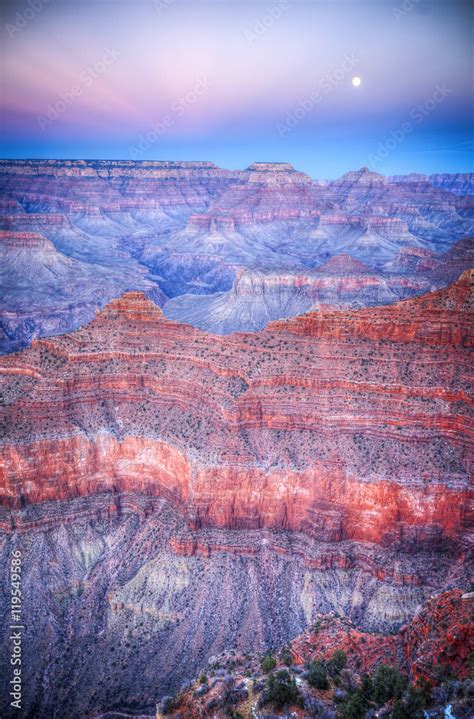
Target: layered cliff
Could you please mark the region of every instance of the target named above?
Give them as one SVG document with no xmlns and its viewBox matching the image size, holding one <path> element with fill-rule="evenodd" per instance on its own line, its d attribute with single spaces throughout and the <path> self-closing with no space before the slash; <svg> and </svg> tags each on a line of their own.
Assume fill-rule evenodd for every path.
<svg viewBox="0 0 474 719">
<path fill-rule="evenodd" d="M 354 540 L 436 546 L 444 539 L 459 542 L 467 530 L 471 441 L 468 357 L 472 339 L 472 272 L 467 272 L 448 289 L 386 307 L 344 312 L 323 309 L 292 320 L 273 323 L 259 334 L 216 337 L 165 319 L 158 307 L 141 293 L 129 293 L 109 304 L 89 326 L 68 335 L 36 341 L 31 349 L 2 359 L 0 369 L 6 402 L 1 421 L 5 461 L 0 485 L 3 504 L 10 506 L 89 495 L 105 491 L 127 491 L 168 497 L 182 509 L 192 526 L 241 527 L 278 527 L 301 531 L 324 541 Z"/>
<path fill-rule="evenodd" d="M 188 529 L 180 511 L 163 499 L 115 492 L 64 501 L 50 501 L 16 510 L 0 510 L 2 525 L 16 527 L 0 535 L 0 586 L 9 587 L 9 567 L 13 549 L 22 553 L 23 685 L 22 714 L 29 719 L 81 719 L 105 714 L 154 715 L 156 704 L 164 694 L 175 694 L 214 657 L 232 648 L 239 654 L 263 652 L 291 641 L 319 621 L 320 615 L 334 612 L 354 622 L 351 633 L 394 631 L 412 617 L 417 607 L 442 585 L 463 584 L 462 573 L 466 561 L 447 550 L 384 548 L 365 542 L 322 543 L 304 534 L 273 529 Z M 0 602 L 0 616 L 3 628 L 0 639 L 0 712 L 10 717 L 10 660 L 9 602 Z"/>
<path fill-rule="evenodd" d="M 428 278 L 417 268 L 410 273 L 386 273 L 376 272 L 346 253 L 335 256 L 316 268 L 304 271 L 248 270 L 237 273 L 231 290 L 207 295 L 184 294 L 167 301 L 163 307 L 164 314 L 170 319 L 189 323 L 204 330 L 220 334 L 226 334 L 236 331 L 254 331 L 263 329 L 269 322 L 277 319 L 294 317 L 322 304 L 340 308 L 345 307 L 355 308 L 395 302 L 400 299 L 429 290 L 444 283 L 432 277 Z M 461 270 L 474 264 L 472 259 L 460 258 Z"/>
<path fill-rule="evenodd" d="M 472 446 L 470 355 L 472 348 L 472 270 L 447 288 L 388 306 L 343 311 L 323 306 L 302 316 L 272 323 L 260 332 L 216 336 L 166 318 L 158 306 L 140 292 L 129 292 L 107 304 L 91 323 L 70 334 L 35 340 L 30 348 L 0 359 L 2 463 L 0 467 L 1 586 L 8 586 L 11 551 L 21 549 L 24 596 L 24 715 L 36 719 L 97 717 L 106 712 L 151 714 L 162 695 L 175 692 L 214 656 L 234 646 L 238 652 L 259 652 L 291 641 L 332 610 L 355 623 L 348 630 L 356 658 L 362 631 L 394 631 L 412 618 L 417 606 L 441 588 L 465 587 L 472 568 L 471 460 Z M 442 632 L 427 648 L 426 637 L 436 634 L 433 620 L 421 613 L 405 633 L 406 660 L 422 677 L 429 673 L 426 652 L 446 662 L 444 647 L 457 649 L 465 642 L 464 622 L 453 625 L 448 645 Z M 0 604 L 3 631 L 0 655 L 0 711 L 8 715 L 9 605 Z M 42 237 L 13 237 L 16 245 L 55 259 L 57 253 Z M 396 642 L 392 637 L 367 641 L 373 656 L 379 657 Z M 452 625 L 448 605 L 433 607 L 437 623 Z M 344 257 L 342 264 L 366 279 L 372 274 Z M 334 260 L 320 277 L 337 277 L 342 260 Z M 449 665 L 460 668 L 449 653 Z"/>
<path fill-rule="evenodd" d="M 15 263 L 15 281 L 9 284 L 0 327 L 0 353 L 27 347 L 33 338 L 72 330 L 90 320 L 94 310 L 126 290 L 142 290 L 155 299 L 171 298 L 170 315 L 176 306 L 176 318 L 213 331 L 256 330 L 267 321 L 300 313 L 318 302 L 346 305 L 356 306 L 393 301 L 447 284 L 455 278 L 448 258 L 443 265 L 443 255 L 456 241 L 472 235 L 474 228 L 469 176 L 446 176 L 436 186 L 425 177 L 385 178 L 364 168 L 331 182 L 316 181 L 285 163 L 254 163 L 244 170 L 225 170 L 209 162 L 189 162 L 46 160 L 0 161 L 0 228 L 11 235 L 40 234 L 52 244 L 63 269 L 55 275 L 45 276 L 39 251 L 18 253 L 11 243 L 1 242 L 5 266 Z M 262 283 L 262 297 L 240 309 L 241 297 L 233 286 L 234 280 L 261 272 L 282 277 L 304 275 L 344 252 L 365 265 L 391 287 L 368 291 L 366 285 L 335 283 L 309 303 L 292 293 L 266 293 Z M 405 251 L 440 256 L 435 276 L 425 279 L 411 263 L 396 258 Z M 398 290 L 391 291 L 394 273 L 399 275 Z M 80 281 L 87 274 L 87 284 Z"/>
<path fill-rule="evenodd" d="M 265 656 L 231 650 L 211 659 L 191 685 L 174 697 L 167 697 L 158 704 L 157 718 L 183 716 L 190 719 L 211 715 L 220 719 L 232 712 L 244 717 L 285 717 L 289 714 L 300 717 L 328 719 L 370 716 L 422 718 L 454 716 L 469 719 L 472 706 L 472 687 L 469 654 L 474 648 L 474 629 L 471 617 L 474 595 L 456 590 L 433 596 L 420 608 L 413 620 L 396 634 L 386 635 L 362 632 L 346 619 L 330 615 L 319 616 L 311 629 L 290 643 Z M 277 681 L 294 691 L 269 692 Z"/>
</svg>

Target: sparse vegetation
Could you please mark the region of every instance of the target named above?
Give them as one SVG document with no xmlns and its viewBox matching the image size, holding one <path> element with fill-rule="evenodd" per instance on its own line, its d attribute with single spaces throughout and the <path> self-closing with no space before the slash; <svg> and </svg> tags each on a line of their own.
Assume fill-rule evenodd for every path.
<svg viewBox="0 0 474 719">
<path fill-rule="evenodd" d="M 262 704 L 272 704 L 276 709 L 280 709 L 284 707 L 295 703 L 302 706 L 302 699 L 294 678 L 293 679 L 287 670 L 280 670 L 269 675 L 262 700 Z"/>
<path fill-rule="evenodd" d="M 325 690 L 329 688 L 328 674 L 325 662 L 319 661 L 313 661 L 310 665 L 307 674 L 307 680 L 310 685 L 315 688 L 321 690 Z"/>
<path fill-rule="evenodd" d="M 277 663 L 275 659 L 272 655 L 268 654 L 262 659 L 261 666 L 261 668 L 263 672 L 267 673 L 271 671 L 276 667 Z"/>
</svg>

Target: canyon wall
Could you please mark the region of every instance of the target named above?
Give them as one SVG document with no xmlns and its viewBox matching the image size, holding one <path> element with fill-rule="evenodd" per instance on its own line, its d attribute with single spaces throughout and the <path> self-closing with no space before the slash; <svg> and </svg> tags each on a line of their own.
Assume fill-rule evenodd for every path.
<svg viewBox="0 0 474 719">
<path fill-rule="evenodd" d="M 158 307 L 141 293 L 130 293 L 110 303 L 91 324 L 71 334 L 35 341 L 31 349 L 1 359 L 0 370 L 6 403 L 1 416 L 4 461 L 0 478 L 1 502 L 12 507 L 49 500 L 62 500 L 107 491 L 125 491 L 165 497 L 181 508 L 191 525 L 236 528 L 274 527 L 302 531 L 315 538 L 332 541 L 350 540 L 435 546 L 444 539 L 457 541 L 467 532 L 471 444 L 469 354 L 472 341 L 472 272 L 467 272 L 448 289 L 386 307 L 339 312 L 329 309 L 273 324 L 260 333 L 217 337 L 165 319 Z"/>
<path fill-rule="evenodd" d="M 152 716 L 162 695 L 177 693 L 213 657 L 233 647 L 238 653 L 261 652 L 270 647 L 279 647 L 306 631 L 324 614 L 334 612 L 355 622 L 354 631 L 393 631 L 412 617 L 419 605 L 441 586 L 462 585 L 466 580 L 466 559 L 446 548 L 408 550 L 385 548 L 366 542 L 320 542 L 304 534 L 276 529 L 189 529 L 179 511 L 166 500 L 128 494 L 106 493 L 67 501 L 53 501 L 1 512 L 2 525 L 14 522 L 15 530 L 1 533 L 1 588 L 8 587 L 8 566 L 13 548 L 22 552 L 23 680 L 23 716 L 29 719 L 82 719 L 112 712 Z M 11 715 L 8 681 L 10 677 L 9 602 L 0 602 L 3 631 L 0 641 L 0 710 L 5 718 Z M 423 638 L 423 625 L 419 622 L 410 644 L 415 654 Z"/>
<path fill-rule="evenodd" d="M 7 599 L 11 550 L 22 550 L 25 635 L 24 716 L 33 719 L 99 717 L 106 711 L 153 714 L 158 699 L 190 680 L 211 657 L 230 648 L 256 652 L 291 641 L 323 614 L 333 611 L 355 623 L 354 631 L 397 631 L 435 591 L 465 588 L 472 571 L 472 260 L 470 178 L 385 178 L 364 168 L 334 181 L 316 182 L 286 164 L 255 163 L 243 171 L 222 170 L 211 163 L 0 161 L 2 288 L 0 394 L 0 542 L 2 598 Z M 410 662 L 426 674 L 422 648 L 427 624 L 418 614 L 406 634 Z M 9 638 L 5 630 L 0 654 L 1 712 L 8 716 Z M 2 625 L 8 629 L 8 601 L 0 602 Z"/>
<path fill-rule="evenodd" d="M 0 352 L 11 352 L 28 346 L 34 337 L 57 335 L 93 320 L 96 310 L 126 291 L 142 291 L 163 307 L 166 315 L 216 333 L 261 329 L 269 321 L 302 313 L 320 302 L 355 307 L 391 302 L 444 286 L 455 278 L 453 261 L 445 256 L 455 243 L 473 236 L 474 226 L 470 175 L 445 176 L 437 183 L 425 177 L 386 178 L 363 167 L 333 181 L 316 181 L 285 163 L 254 163 L 245 170 L 224 170 L 209 162 L 174 162 L 1 160 L 0 165 L 0 280 L 4 293 L 0 316 Z M 366 264 L 373 279 L 347 278 L 340 263 L 338 276 L 314 276 L 330 259 L 341 255 Z M 456 261 L 457 275 L 472 265 L 472 249 L 460 243 Z M 404 253 L 428 256 L 426 263 L 407 261 Z M 309 277 L 306 286 L 290 286 L 301 277 Z"/>
</svg>

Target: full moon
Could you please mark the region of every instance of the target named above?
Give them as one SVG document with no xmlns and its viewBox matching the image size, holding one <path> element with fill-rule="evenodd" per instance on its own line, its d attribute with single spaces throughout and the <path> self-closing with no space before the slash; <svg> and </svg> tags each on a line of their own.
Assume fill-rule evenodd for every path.
<svg viewBox="0 0 474 719">
<path fill-rule="evenodd" d="M 361 82 L 361 78 L 357 76 L 356 76 L 352 78 L 352 84 L 355 88 L 356 87 L 360 86 Z"/>
</svg>

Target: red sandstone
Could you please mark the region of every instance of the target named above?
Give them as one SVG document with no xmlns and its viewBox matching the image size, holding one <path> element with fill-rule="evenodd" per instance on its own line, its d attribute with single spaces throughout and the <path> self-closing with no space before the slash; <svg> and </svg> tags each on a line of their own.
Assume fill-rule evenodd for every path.
<svg viewBox="0 0 474 719">
<path fill-rule="evenodd" d="M 109 304 L 88 327 L 60 337 L 34 341 L 32 349 L 0 359 L 0 372 L 7 402 L 2 414 L 4 458 L 0 476 L 1 501 L 11 506 L 86 495 L 112 490 L 164 496 L 182 507 L 193 527 L 279 527 L 301 531 L 324 541 L 357 540 L 384 543 L 395 541 L 437 545 L 442 537 L 455 541 L 469 530 L 469 454 L 472 444 L 468 348 L 472 345 L 471 272 L 466 272 L 457 283 L 436 293 L 388 307 L 346 312 L 324 310 L 283 322 L 276 322 L 260 333 L 216 337 L 165 319 L 160 310 L 140 293 L 130 293 Z"/>
</svg>

